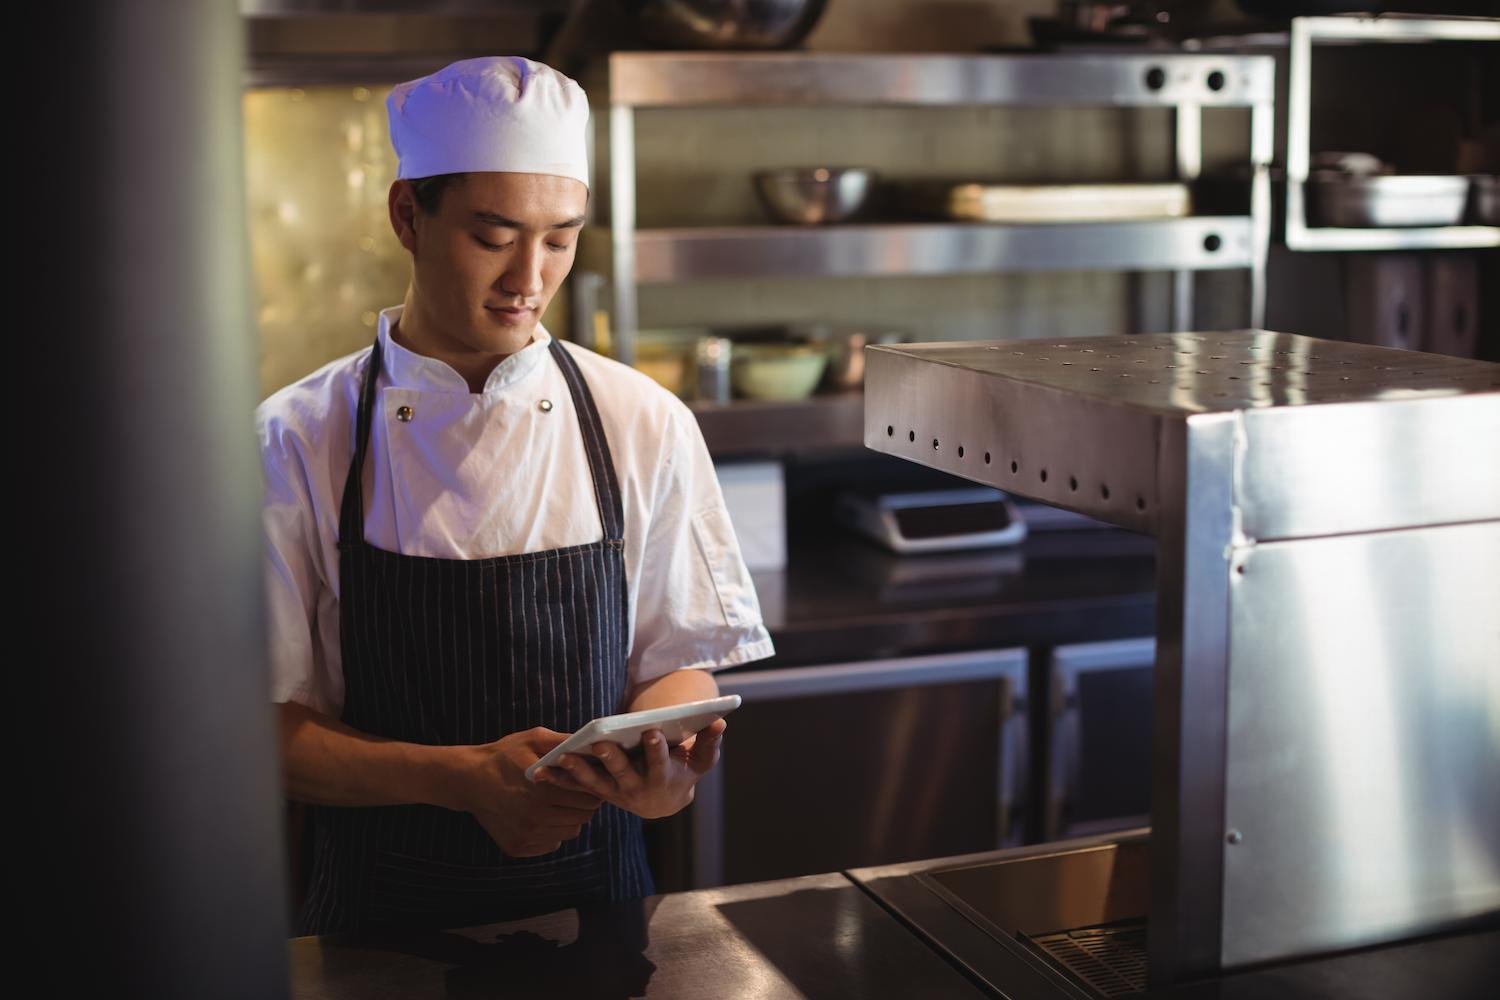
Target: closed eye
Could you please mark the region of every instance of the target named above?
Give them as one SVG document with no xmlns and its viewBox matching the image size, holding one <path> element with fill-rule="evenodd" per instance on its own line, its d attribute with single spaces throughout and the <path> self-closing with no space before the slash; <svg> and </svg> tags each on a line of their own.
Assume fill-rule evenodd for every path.
<svg viewBox="0 0 1500 1000">
<path fill-rule="evenodd" d="M 497 244 L 489 242 L 475 235 L 476 242 L 486 250 L 496 252 L 507 249 L 513 246 L 513 242 L 501 244 Z M 564 253 L 571 249 L 572 245 L 567 243 L 561 244 L 549 242 L 547 245 L 550 250 L 556 253 Z"/>
</svg>

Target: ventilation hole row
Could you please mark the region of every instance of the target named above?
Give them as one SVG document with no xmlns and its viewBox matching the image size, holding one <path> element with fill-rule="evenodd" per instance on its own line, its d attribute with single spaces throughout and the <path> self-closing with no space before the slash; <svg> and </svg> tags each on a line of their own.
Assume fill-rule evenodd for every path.
<svg viewBox="0 0 1500 1000">
<path fill-rule="evenodd" d="M 1100 498 L 1105 501 L 1111 500 L 1112 492 L 1107 483 L 1101 483 L 1099 487 Z M 1070 492 L 1076 492 L 1081 488 L 1077 476 L 1070 476 L 1068 481 Z M 1147 505 L 1145 498 L 1139 495 L 1134 499 L 1137 511 L 1145 512 Z M 1011 475 L 1020 475 L 1021 466 L 1018 460 L 1011 460 L 1010 465 Z M 968 456 L 968 448 L 964 445 L 959 445 L 956 450 L 957 457 L 962 460 Z M 1049 482 L 1049 471 L 1045 468 L 1041 468 L 1037 474 L 1041 483 Z M 993 457 L 991 452 L 985 450 L 982 457 L 985 466 L 991 465 Z M 933 451 L 941 451 L 941 440 L 933 437 L 931 444 Z M 914 442 L 916 438 L 915 429 L 908 430 L 908 442 Z M 887 425 L 887 437 L 894 437 L 895 431 L 894 425 Z"/>
</svg>

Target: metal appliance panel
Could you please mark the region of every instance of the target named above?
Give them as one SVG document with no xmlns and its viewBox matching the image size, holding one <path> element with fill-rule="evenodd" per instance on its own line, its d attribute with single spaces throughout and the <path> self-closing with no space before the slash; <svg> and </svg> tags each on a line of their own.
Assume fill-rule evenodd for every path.
<svg viewBox="0 0 1500 1000">
<path fill-rule="evenodd" d="M 1500 930 L 1492 929 L 1354 951 L 1317 959 L 1269 965 L 1143 994 L 1152 1000 L 1202 1000 L 1209 997 L 1242 999 L 1272 997 L 1282 1000 L 1475 1000 L 1489 997 L 1500 970 Z M 851 871 L 846 874 L 950 960 L 989 987 L 991 994 L 1023 1000 L 1082 1000 L 1096 996 L 1046 965 L 1013 933 L 1004 933 L 980 911 L 939 884 L 931 875 L 961 864 L 1016 869 L 1027 862 L 1048 863 L 1064 851 L 1086 857 L 1102 841 L 1094 840 L 1009 851 L 986 856 Z M 1067 878 L 1065 885 L 1051 887 L 1086 899 L 1096 879 L 1072 879 L 1072 866 L 1058 868 Z M 1043 892 L 1035 897 L 1039 902 L 1051 898 Z"/>
<path fill-rule="evenodd" d="M 840 103 L 875 105 L 948 105 L 1004 103 L 1034 105 L 1101 104 L 1120 107 L 1162 107 L 1188 103 L 1209 107 L 1244 107 L 1273 99 L 1275 67 L 1273 59 L 1258 55 L 1111 54 L 1105 55 L 878 55 L 823 53 L 621 53 L 610 56 L 611 100 L 616 104 L 639 107 L 673 107 L 714 105 L 817 105 Z"/>
<path fill-rule="evenodd" d="M 1158 490 L 1163 464 L 1184 463 L 1185 435 L 1166 435 L 1165 426 L 1198 414 L 1230 414 L 1251 428 L 1250 448 L 1243 447 L 1244 432 L 1236 431 L 1236 452 L 1259 464 L 1240 470 L 1236 490 L 1260 532 L 1361 530 L 1467 519 L 1496 506 L 1494 463 L 1482 463 L 1485 429 L 1497 421 L 1493 392 L 1500 389 L 1500 365 L 1271 332 L 1247 331 L 1032 341 L 896 345 L 867 348 L 864 444 L 873 449 L 1136 530 L 1160 534 L 1164 498 Z M 1390 496 L 1377 491 L 1411 467 L 1379 458 L 1395 445 L 1414 457 L 1445 456 L 1421 477 L 1406 475 Z M 1341 413 L 1315 404 L 1377 402 L 1386 407 L 1396 400 L 1414 401 L 1407 409 L 1352 409 Z M 1290 456 L 1299 462 L 1297 480 L 1276 465 Z M 1300 492 L 1296 505 L 1287 499 L 1293 485 Z M 1356 475 L 1350 455 L 1366 463 Z"/>
<path fill-rule="evenodd" d="M 997 847 L 1018 842 L 1023 827 L 1029 765 L 1027 717 L 1028 653 L 1023 649 L 993 649 L 817 666 L 730 671 L 719 678 L 722 693 L 742 695 L 757 710 L 736 715 L 723 762 L 699 783 L 691 814 L 693 887 L 700 888 Z M 797 796 L 787 796 L 786 777 L 813 758 L 820 766 L 803 776 Z"/>
<path fill-rule="evenodd" d="M 612 240 L 612 253 L 631 255 L 634 281 L 648 283 L 744 278 L 915 276 L 1097 270 L 1225 270 L 1251 267 L 1256 258 L 1254 225 L 1249 216 L 1204 216 L 1175 219 L 1050 223 L 877 223 L 816 226 L 670 228 L 638 231 L 628 247 Z M 588 235 L 584 243 L 585 261 L 594 266 L 604 266 L 603 236 Z"/>
<path fill-rule="evenodd" d="M 1200 332 L 1035 340 L 882 345 L 866 347 L 868 361 L 916 369 L 924 363 L 962 369 L 979 379 L 992 378 L 1062 393 L 1074 400 L 1103 402 L 1122 410 L 1150 412 L 1179 420 L 1196 413 L 1452 394 L 1500 388 L 1500 365 L 1260 330 Z"/>
<path fill-rule="evenodd" d="M 1500 517 L 1500 398 L 1493 392 L 1438 399 L 1393 399 L 1309 408 L 1259 410 L 1244 414 L 1237 460 L 1235 505 L 1241 534 L 1261 540 L 1387 530 L 1412 525 L 1451 523 Z M 1431 355 L 1402 353 L 1406 371 L 1425 375 Z M 1500 386 L 1500 365 L 1492 365 L 1495 379 Z"/>
<path fill-rule="evenodd" d="M 982 863 L 933 869 L 920 876 L 936 884 L 946 894 L 987 922 L 996 937 L 1018 933 L 1035 935 L 1145 917 L 1148 911 L 1148 841 L 1131 834 L 1116 842 L 1078 849 L 1057 848 L 1052 854 L 1029 855 L 1014 861 L 988 860 Z"/>
<path fill-rule="evenodd" d="M 1148 530 L 1155 505 L 1157 414 L 1143 409 L 1130 409 L 1108 401 L 1078 397 L 1039 382 L 992 373 L 977 367 L 989 361 L 986 345 L 924 345 L 898 353 L 867 347 L 865 439 L 866 446 L 1010 492 L 1028 496 L 1136 530 Z M 1041 369 L 1065 362 L 1087 369 L 1097 348 L 1028 343 L 1003 344 L 1005 360 Z"/>
<path fill-rule="evenodd" d="M 1048 664 L 1050 707 L 1050 753 L 1044 834 L 1049 841 L 1149 824 L 1150 807 L 1153 677 L 1156 652 L 1154 638 L 1140 638 L 1054 647 Z"/>
<path fill-rule="evenodd" d="M 1165 499 L 1158 548 L 1157 656 L 1153 713 L 1151 916 L 1154 928 L 1147 940 L 1149 974 L 1156 986 L 1216 971 L 1220 965 L 1224 762 L 1227 701 L 1229 586 L 1228 560 L 1233 538 L 1232 498 L 1236 419 L 1232 413 L 1198 414 L 1166 426 L 1162 446 L 1161 493 Z"/>
<path fill-rule="evenodd" d="M 1223 958 L 1226 967 L 1397 939 L 1500 908 L 1500 523 L 1492 522 L 1248 546 L 1234 557 L 1225 816 Z"/>
<path fill-rule="evenodd" d="M 1296 682 L 1313 688 L 1328 654 L 1327 636 L 1342 636 L 1352 625 L 1322 593 L 1288 598 L 1283 585 L 1267 584 L 1274 615 L 1247 618 L 1241 562 L 1295 537 L 1315 555 L 1327 544 L 1359 545 L 1364 577 L 1331 577 L 1340 601 L 1374 587 L 1383 601 L 1355 620 L 1369 634 L 1405 629 L 1364 675 L 1406 694 L 1389 719 L 1368 713 L 1348 718 L 1370 747 L 1397 733 L 1402 764 L 1365 775 L 1380 794 L 1458 810 L 1443 787 L 1494 778 L 1495 747 L 1476 734 L 1499 731 L 1494 710 L 1475 723 L 1473 703 L 1497 704 L 1492 673 L 1468 702 L 1418 692 L 1443 690 L 1453 663 L 1423 670 L 1422 649 L 1441 656 L 1455 640 L 1500 664 L 1500 642 L 1490 633 L 1458 640 L 1495 605 L 1493 545 L 1484 533 L 1485 557 L 1464 563 L 1425 529 L 1437 524 L 1500 522 L 1500 496 L 1492 458 L 1500 400 L 1500 365 L 1471 361 L 1410 352 L 1254 331 L 1016 342 L 911 345 L 868 349 L 865 443 L 880 451 L 1158 536 L 1159 580 L 1153 747 L 1150 973 L 1153 985 L 1166 986 L 1246 963 L 1437 931 L 1495 901 L 1443 895 L 1435 874 L 1385 888 L 1411 894 L 1382 914 L 1380 893 L 1334 862 L 1322 868 L 1324 894 L 1374 912 L 1346 923 L 1292 922 L 1225 950 L 1241 928 L 1279 922 L 1278 898 L 1239 898 L 1235 928 L 1225 930 L 1226 791 L 1230 773 L 1243 774 L 1264 748 L 1255 742 L 1230 745 L 1228 712 L 1256 704 L 1256 686 L 1230 691 L 1230 659 L 1303 665 Z M 1459 872 L 1482 883 L 1500 846 L 1500 827 L 1471 821 Z M 1286 881 L 1277 868 L 1301 843 L 1283 837 L 1242 880 Z M 1281 754 L 1321 758 L 1325 745 L 1299 731 L 1282 731 Z M 1318 771 L 1287 775 L 1315 789 L 1328 792 Z M 1469 608 L 1469 626 L 1448 625 L 1443 613 Z M 1417 821 L 1418 832 L 1436 834 L 1443 820 Z M 1437 752 L 1413 739 L 1433 733 Z M 1495 801 L 1470 793 L 1467 803 Z"/>
<path fill-rule="evenodd" d="M 1104 920 L 1138 918 L 1144 914 L 1144 855 L 1148 852 L 1147 831 L 1139 830 L 972 855 L 850 870 L 846 875 L 952 962 L 988 986 L 993 994 L 1023 1000 L 1085 1000 L 1092 995 L 1020 938 L 1023 933 Z"/>
</svg>

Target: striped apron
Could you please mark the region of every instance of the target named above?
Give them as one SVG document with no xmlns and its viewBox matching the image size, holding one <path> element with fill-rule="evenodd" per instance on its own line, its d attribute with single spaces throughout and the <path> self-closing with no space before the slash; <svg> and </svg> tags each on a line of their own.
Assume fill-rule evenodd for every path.
<svg viewBox="0 0 1500 1000">
<path fill-rule="evenodd" d="M 430 745 L 483 744 L 539 725 L 565 733 L 622 708 L 626 686 L 627 601 L 623 559 L 623 513 L 619 487 L 594 399 L 571 355 L 554 339 L 549 352 L 565 377 L 583 437 L 604 535 L 597 543 L 472 561 L 406 556 L 365 543 L 362 479 L 382 352 L 377 340 L 366 368 L 357 415 L 355 451 L 344 487 L 340 518 L 341 646 L 346 695 L 341 721 L 359 731 L 395 740 Z M 299 932 L 319 934 L 375 927 L 459 927 L 527 916 L 590 901 L 636 898 L 653 892 L 639 818 L 609 805 L 601 806 L 580 836 L 541 858 L 506 857 L 471 815 L 424 805 L 386 807 L 314 807 L 312 867 Z"/>
</svg>

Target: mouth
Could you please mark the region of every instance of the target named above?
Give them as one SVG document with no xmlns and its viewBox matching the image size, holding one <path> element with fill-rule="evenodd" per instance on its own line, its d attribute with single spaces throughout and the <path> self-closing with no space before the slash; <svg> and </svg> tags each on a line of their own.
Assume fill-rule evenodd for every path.
<svg viewBox="0 0 1500 1000">
<path fill-rule="evenodd" d="M 486 305 L 485 308 L 488 313 L 504 322 L 512 324 L 522 322 L 534 315 L 536 309 L 526 306 L 496 306 Z"/>
</svg>

